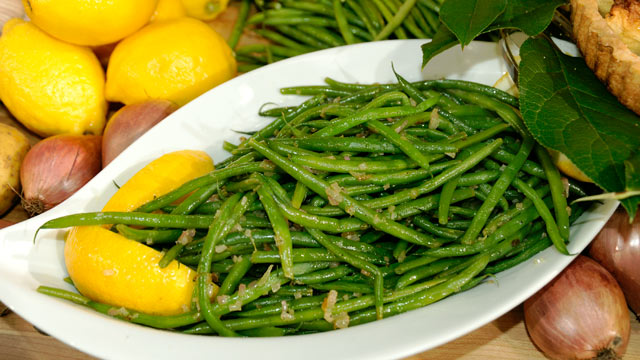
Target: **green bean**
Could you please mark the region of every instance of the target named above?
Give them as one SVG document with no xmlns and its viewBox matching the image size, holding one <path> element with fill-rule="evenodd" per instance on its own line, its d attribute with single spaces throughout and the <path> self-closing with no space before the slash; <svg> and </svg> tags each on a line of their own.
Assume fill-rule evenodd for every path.
<svg viewBox="0 0 640 360">
<path fill-rule="evenodd" d="M 566 242 L 569 238 L 569 214 L 567 211 L 567 201 L 564 192 L 564 187 L 562 183 L 561 176 L 556 166 L 554 166 L 549 155 L 545 149 L 539 145 L 536 148 L 536 153 L 541 163 L 546 175 L 548 181 L 551 194 L 554 205 L 555 218 L 557 219 L 557 224 L 560 235 Z M 557 238 L 553 243 L 557 245 Z M 552 235 L 547 228 L 550 236 Z"/>
<path fill-rule="evenodd" d="M 396 171 L 405 169 L 415 167 L 415 162 L 408 160 L 397 159 L 391 160 L 364 160 L 354 159 L 346 160 L 306 155 L 290 155 L 291 161 L 299 165 L 318 170 L 334 172 L 349 173 L 356 172 L 365 173 L 382 173 L 392 171 Z"/>
<path fill-rule="evenodd" d="M 56 229 L 77 226 L 95 225 L 118 224 L 168 228 L 178 228 L 182 229 L 187 228 L 204 229 L 208 228 L 214 217 L 207 215 L 178 215 L 131 212 L 90 212 L 86 213 L 68 215 L 50 220 L 44 223 L 40 229 Z"/>
<path fill-rule="evenodd" d="M 183 230 L 178 229 L 137 229 L 121 224 L 119 224 L 115 227 L 120 234 L 129 239 L 144 243 L 148 245 L 164 244 L 171 243 L 178 239 Z"/>
<path fill-rule="evenodd" d="M 309 285 L 323 283 L 339 279 L 353 272 L 353 270 L 349 267 L 344 265 L 340 265 L 340 266 L 311 273 L 296 278 L 294 281 L 295 284 L 302 284 Z"/>
<path fill-rule="evenodd" d="M 427 169 L 430 167 L 429 160 L 414 144 L 401 136 L 392 129 L 376 120 L 372 119 L 367 122 L 368 126 L 372 128 L 377 132 L 381 134 L 397 147 L 401 149 L 403 153 L 413 160 L 422 168 Z"/>
<path fill-rule="evenodd" d="M 325 311 L 320 308 L 314 308 L 296 312 L 290 317 L 284 318 L 279 315 L 273 315 L 269 316 L 226 320 L 225 325 L 234 330 L 241 330 L 273 325 L 278 326 L 288 325 L 321 319 L 325 316 Z M 404 298 L 412 294 L 419 294 L 426 295 L 426 291 L 432 288 L 437 288 L 440 284 L 444 284 L 451 280 L 436 279 L 395 291 L 384 296 L 384 302 L 389 302 Z M 330 312 L 333 316 L 343 312 L 351 312 L 370 307 L 375 304 L 375 297 L 371 295 L 367 295 L 356 298 L 337 302 Z M 211 333 L 211 329 L 208 325 L 203 324 L 186 331 L 189 333 L 198 333 L 202 334 Z M 477 270 L 477 266 L 463 274 L 466 276 Z M 372 320 L 376 318 L 376 311 L 374 308 L 371 313 Z M 462 276 L 457 276 L 456 280 L 461 283 L 463 282 Z M 456 284 L 450 283 L 450 286 L 454 288 Z M 385 309 L 385 313 L 392 314 Z"/>
<path fill-rule="evenodd" d="M 400 185 L 422 180 L 439 173 L 446 169 L 458 164 L 461 161 L 455 160 L 434 164 L 428 169 L 405 170 L 396 172 L 377 174 L 358 174 L 357 176 L 351 175 L 338 175 L 327 178 L 327 182 L 331 183 L 335 182 L 341 186 L 370 184 L 375 185 Z"/>
<path fill-rule="evenodd" d="M 432 98 L 420 103 L 417 107 L 407 106 L 390 107 L 382 108 L 364 109 L 351 116 L 339 119 L 333 121 L 331 126 L 322 129 L 311 136 L 314 137 L 325 137 L 338 135 L 358 125 L 371 120 L 382 119 L 405 116 L 423 112 L 434 105 L 434 100 Z"/>
<path fill-rule="evenodd" d="M 445 79 L 441 79 L 437 80 L 432 80 L 420 81 L 413 84 L 418 88 L 424 90 L 435 88 L 444 90 L 447 89 L 458 89 L 479 94 L 496 99 L 497 100 L 512 106 L 517 107 L 519 102 L 517 98 L 502 90 L 489 86 L 477 83 L 459 80 Z M 485 106 L 485 103 L 477 104 L 490 110 L 495 110 L 491 107 Z M 459 93 L 454 93 L 459 97 Z M 468 102 L 475 103 L 473 100 Z"/>
<path fill-rule="evenodd" d="M 287 221 L 281 212 L 272 196 L 265 189 L 263 180 L 261 179 L 262 186 L 258 187 L 258 194 L 268 216 L 272 224 L 275 235 L 275 241 L 280 257 L 283 270 L 286 277 L 293 278 L 292 268 L 293 266 L 292 253 L 292 242 Z"/>
<path fill-rule="evenodd" d="M 464 244 L 470 244 L 476 242 L 478 234 L 481 232 L 495 206 L 506 189 L 511 184 L 530 153 L 535 143 L 532 137 L 526 136 L 519 152 L 512 162 L 505 168 L 501 175 L 491 189 L 486 201 L 484 201 L 477 214 L 472 220 L 472 223 L 460 240 Z"/>
<path fill-rule="evenodd" d="M 314 37 L 319 40 L 333 47 L 345 45 L 343 38 L 339 36 L 330 30 L 327 29 L 327 27 L 317 26 L 310 26 L 313 25 L 318 25 L 316 24 L 306 24 L 302 25 L 298 25 L 297 28 L 308 35 Z M 335 24 L 335 20 L 332 19 L 330 20 L 335 26 L 332 27 L 337 27 L 337 24 Z"/>
<path fill-rule="evenodd" d="M 426 212 L 431 210 L 437 208 L 440 198 L 440 194 L 436 194 L 432 195 L 426 196 L 405 202 L 395 207 L 392 218 L 401 219 L 416 215 L 422 212 Z M 451 198 L 450 203 L 456 203 L 468 199 L 474 196 L 474 190 L 470 188 L 460 188 L 462 189 L 455 190 Z M 391 206 L 384 214 L 387 215 L 391 215 L 390 212 Z"/>
<path fill-rule="evenodd" d="M 538 241 L 534 242 L 528 247 L 516 255 L 510 258 L 504 260 L 486 268 L 485 271 L 488 274 L 493 274 L 504 271 L 521 263 L 529 259 L 538 253 L 552 245 L 551 240 L 547 237 L 543 237 Z"/>
<path fill-rule="evenodd" d="M 388 8 L 382 0 L 372 0 L 372 1 L 379 12 L 384 18 L 388 23 L 392 23 L 393 19 L 392 11 Z M 405 31 L 402 27 L 396 27 L 393 31 L 398 39 L 408 39 L 407 35 Z"/>
<path fill-rule="evenodd" d="M 227 41 L 231 49 L 235 49 L 236 46 L 241 36 L 250 12 L 251 4 L 251 0 L 242 0 L 239 12 L 233 27 L 230 35 Z"/>
<path fill-rule="evenodd" d="M 223 204 L 218 214 L 214 219 L 205 238 L 205 243 L 203 247 L 203 251 L 198 266 L 198 276 L 196 285 L 198 296 L 198 304 L 200 311 L 210 327 L 216 331 L 219 335 L 226 336 L 238 336 L 235 332 L 226 328 L 220 320 L 220 318 L 213 313 L 209 295 L 210 268 L 215 247 L 220 238 L 224 236 L 225 228 L 225 224 L 229 221 L 235 207 L 243 195 L 239 193 L 232 196 Z"/>
<path fill-rule="evenodd" d="M 385 20 L 382 15 L 379 11 L 374 3 L 370 0 L 361 0 L 362 7 L 367 17 L 370 21 L 376 32 L 379 32 L 382 28 Z"/>
<path fill-rule="evenodd" d="M 350 93 L 340 90 L 333 89 L 329 87 L 320 85 L 318 86 L 308 86 L 286 87 L 280 89 L 281 94 L 288 95 L 313 95 L 324 94 L 330 97 L 336 97 L 343 96 L 351 94 Z"/>
<path fill-rule="evenodd" d="M 425 306 L 442 299 L 461 290 L 465 284 L 469 282 L 485 268 L 488 262 L 488 257 L 486 255 L 477 259 L 477 261 L 463 271 L 440 284 L 411 295 L 385 306 L 385 314 L 389 315 L 393 315 Z M 371 311 L 363 311 L 365 312 L 356 313 L 351 316 L 350 324 L 355 325 L 370 321 L 375 319 Z"/>
<path fill-rule="evenodd" d="M 447 111 L 442 109 L 438 108 L 438 115 L 442 117 L 441 121 L 442 123 L 443 119 L 451 123 L 453 126 L 461 131 L 464 131 L 468 135 L 472 135 L 478 132 L 474 128 L 468 125 L 463 121 L 458 118 Z"/>
<path fill-rule="evenodd" d="M 449 219 L 449 207 L 451 203 L 451 199 L 459 181 L 459 177 L 455 177 L 447 183 L 443 185 L 440 197 L 439 205 L 438 210 L 438 220 L 440 224 L 446 224 Z"/>
<path fill-rule="evenodd" d="M 432 179 L 426 181 L 417 187 L 399 191 L 392 195 L 387 196 L 368 201 L 363 202 L 363 205 L 373 209 L 382 208 L 401 203 L 416 198 L 421 195 L 434 190 L 441 186 L 445 183 L 471 169 L 490 154 L 502 144 L 502 139 L 498 138 L 470 156 L 455 166 L 447 169 Z"/>
<path fill-rule="evenodd" d="M 486 202 L 490 194 L 493 187 L 486 183 L 478 184 L 476 193 L 476 197 L 484 202 Z M 505 211 L 509 210 L 509 205 L 507 200 L 504 196 L 500 196 L 497 204 Z"/>
<path fill-rule="evenodd" d="M 336 20 L 339 30 L 346 44 L 352 44 L 356 42 L 354 37 L 352 33 L 349 28 L 350 26 L 347 21 L 347 19 L 342 6 L 341 0 L 333 0 L 333 8 L 334 16 Z"/>
<path fill-rule="evenodd" d="M 338 151 L 397 154 L 401 153 L 401 149 L 392 143 L 381 139 L 361 138 L 325 137 L 320 138 L 282 139 L 275 140 L 268 142 L 270 146 L 277 142 L 296 146 L 304 149 L 316 151 Z M 413 145 L 421 151 L 429 153 L 453 153 L 457 152 L 458 148 L 452 144 L 434 143 L 422 143 Z"/>
<path fill-rule="evenodd" d="M 329 48 L 330 45 L 314 37 L 307 34 L 292 26 L 284 25 L 275 26 L 275 29 L 284 34 L 302 43 L 315 49 L 322 49 Z"/>
<path fill-rule="evenodd" d="M 293 263 L 322 262 L 332 262 L 342 260 L 338 257 L 324 249 L 309 248 L 311 249 L 293 249 L 292 254 Z M 254 251 L 251 255 L 251 259 L 253 264 L 270 263 L 280 263 L 280 257 L 277 251 Z M 351 252 L 351 254 L 363 260 L 382 265 L 387 264 L 384 260 L 370 254 Z"/>
<path fill-rule="evenodd" d="M 565 244 L 565 240 L 561 235 L 553 216 L 543 200 L 536 192 L 536 191 L 524 182 L 522 181 L 513 182 L 518 190 L 522 192 L 526 197 L 532 201 L 538 213 L 545 223 L 547 234 L 558 251 L 565 255 L 570 255 Z M 568 221 L 568 214 L 567 216 L 567 223 Z M 560 196 L 564 196 L 561 193 Z"/>
<path fill-rule="evenodd" d="M 346 0 L 346 4 L 351 8 L 357 17 L 357 18 L 361 20 L 363 25 L 367 30 L 371 36 L 376 36 L 376 31 L 371 21 L 361 6 L 358 1 L 352 0 Z"/>
<path fill-rule="evenodd" d="M 298 166 L 279 155 L 264 145 L 251 140 L 250 144 L 254 149 L 264 155 L 297 180 L 305 184 L 308 188 L 339 206 L 348 213 L 353 215 L 357 218 L 385 232 L 404 240 L 421 245 L 438 247 L 439 243 L 434 241 L 429 237 L 405 226 L 380 216 L 372 209 L 359 203 L 347 195 L 341 194 L 341 191 L 323 180 L 318 178 L 302 167 Z"/>
<path fill-rule="evenodd" d="M 429 264 L 418 267 L 404 273 L 398 280 L 395 289 L 401 289 L 418 281 L 422 280 L 439 273 L 464 262 L 465 258 L 446 258 L 437 260 Z"/>
<path fill-rule="evenodd" d="M 333 290 L 343 292 L 353 293 L 366 294 L 374 293 L 375 291 L 369 284 L 351 281 L 342 280 L 338 280 L 328 283 L 322 283 L 310 285 L 314 290 L 321 290 L 328 291 Z"/>
<path fill-rule="evenodd" d="M 272 171 L 276 168 L 267 162 L 253 162 L 240 164 L 230 167 L 215 170 L 207 174 L 187 182 L 178 188 L 151 201 L 139 207 L 136 212 L 150 212 L 161 208 L 168 205 L 184 196 L 201 187 L 216 183 L 220 183 L 221 181 L 231 177 L 256 172 Z"/>
<path fill-rule="evenodd" d="M 376 41 L 385 39 L 394 31 L 399 28 L 416 2 L 416 0 L 406 0 L 403 4 L 395 13 L 392 19 L 386 19 L 390 22 L 378 33 L 374 39 Z M 427 37 L 423 34 L 417 34 L 418 38 Z"/>
<path fill-rule="evenodd" d="M 422 216 L 417 216 L 413 218 L 413 223 L 417 226 L 435 235 L 443 238 L 452 240 L 456 240 L 462 236 L 464 232 L 455 229 L 451 229 L 438 227 L 430 222 L 426 217 Z"/>
<path fill-rule="evenodd" d="M 326 295 L 318 295 L 314 296 L 304 297 L 299 299 L 287 300 L 282 300 L 281 302 L 271 305 L 263 306 L 258 309 L 254 309 L 237 313 L 238 317 L 247 317 L 266 316 L 278 314 L 281 314 L 283 310 L 283 301 L 286 305 L 286 309 L 291 309 L 295 311 L 318 307 L 322 305 L 323 301 L 326 297 Z"/>
<path fill-rule="evenodd" d="M 310 229 L 309 232 L 321 245 L 340 258 L 344 261 L 357 268 L 368 272 L 374 279 L 374 287 L 375 297 L 376 313 L 379 319 L 382 319 L 383 309 L 383 292 L 384 288 L 383 281 L 383 277 L 379 269 L 374 265 L 366 261 L 364 261 L 345 250 L 332 243 L 320 230 Z"/>
<path fill-rule="evenodd" d="M 503 120 L 509 124 L 523 136 L 529 136 L 528 131 L 524 125 L 521 118 L 516 113 L 511 106 L 493 97 L 477 92 L 472 92 L 455 89 L 449 89 L 448 91 L 458 97 L 470 103 L 479 105 L 496 112 Z"/>
<path fill-rule="evenodd" d="M 248 272 L 252 265 L 250 256 L 241 256 L 239 260 L 233 266 L 230 270 L 228 274 L 221 285 L 218 291 L 218 295 L 227 295 L 232 294 L 240 282 L 242 278 Z"/>
<path fill-rule="evenodd" d="M 158 263 L 159 268 L 165 268 L 174 260 L 179 257 L 185 245 L 181 243 L 177 243 L 171 247 L 163 256 Z"/>
</svg>

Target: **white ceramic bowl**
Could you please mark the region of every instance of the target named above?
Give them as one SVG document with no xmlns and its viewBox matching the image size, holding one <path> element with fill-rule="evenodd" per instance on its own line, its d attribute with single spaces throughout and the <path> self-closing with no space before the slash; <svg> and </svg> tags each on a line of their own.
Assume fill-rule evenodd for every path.
<svg viewBox="0 0 640 360">
<path fill-rule="evenodd" d="M 278 62 L 238 77 L 213 89 L 177 111 L 134 143 L 83 188 L 62 204 L 46 213 L 0 231 L 0 300 L 25 319 L 49 334 L 82 351 L 101 358 L 116 359 L 242 358 L 263 359 L 384 359 L 404 357 L 451 341 L 497 318 L 525 300 L 559 273 L 574 258 L 561 255 L 551 248 L 517 267 L 497 275 L 496 283 L 487 283 L 424 308 L 369 324 L 321 334 L 276 338 L 226 338 L 188 335 L 152 329 L 111 318 L 74 304 L 39 294 L 34 290 L 40 285 L 71 289 L 62 279 L 67 276 L 62 255 L 64 231 L 42 230 L 34 244 L 34 231 L 47 220 L 72 213 L 100 210 L 116 189 L 113 182 L 122 183 L 147 163 L 165 153 L 183 149 L 203 149 L 219 161 L 228 156 L 222 149 L 223 140 L 237 142 L 239 135 L 231 130 L 256 130 L 268 120 L 257 115 L 259 107 L 268 101 L 281 105 L 300 103 L 301 97 L 279 95 L 279 87 L 322 84 L 326 76 L 349 82 L 395 82 L 390 64 L 407 79 L 450 78 L 465 79 L 491 85 L 506 72 L 496 43 L 473 42 L 463 50 L 455 47 L 439 55 L 421 72 L 421 40 L 406 40 L 368 43 L 330 49 Z M 588 211 L 572 229 L 570 251 L 575 254 L 584 249 L 610 216 L 617 203 L 610 202 Z"/>
</svg>

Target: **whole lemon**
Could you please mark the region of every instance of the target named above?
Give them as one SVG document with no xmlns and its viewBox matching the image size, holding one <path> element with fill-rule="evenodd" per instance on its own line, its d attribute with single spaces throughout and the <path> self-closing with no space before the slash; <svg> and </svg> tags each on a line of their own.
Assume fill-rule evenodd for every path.
<svg viewBox="0 0 640 360">
<path fill-rule="evenodd" d="M 215 18 L 224 11 L 227 9 L 228 0 L 181 0 L 188 15 L 197 19 L 204 20 L 211 20 Z"/>
<path fill-rule="evenodd" d="M 156 8 L 157 0 L 94 0 L 90 1 L 84 0 L 23 0 L 26 13 L 33 23 L 48 33 L 60 39 L 74 44 L 94 46 L 113 43 L 133 33 L 148 23 Z"/>
<path fill-rule="evenodd" d="M 104 126 L 107 107 L 104 95 L 104 72 L 94 53 L 88 48 L 66 43 L 51 37 L 31 23 L 15 18 L 5 24 L 0 42 L 0 99 L 14 116 L 29 129 L 44 137 L 64 133 L 81 134 L 85 133 L 100 134 Z"/>
<path fill-rule="evenodd" d="M 236 72 L 236 63 L 230 48 L 222 37 L 204 22 L 191 18 L 180 18 L 152 23 L 119 43 L 112 54 L 107 70 L 106 91 L 106 100 L 129 104 L 151 99 L 163 99 L 172 101 L 181 106 L 210 89 L 232 78 Z"/>
<path fill-rule="evenodd" d="M 156 8 L 152 16 L 150 21 L 158 21 L 178 18 L 183 17 L 187 15 L 182 3 L 181 0 L 159 0 Z"/>
<path fill-rule="evenodd" d="M 64 255 L 66 268 L 75 286 L 81 294 L 93 300 L 111 305 L 157 315 L 173 315 L 182 313 L 189 309 L 195 283 L 196 272 L 174 260 L 164 269 L 157 264 L 163 257 L 162 253 L 142 243 L 129 239 L 102 226 L 82 226 L 72 228 L 66 236 Z M 205 152 L 193 150 L 184 150 L 166 154 L 150 162 L 126 182 L 114 195 L 104 207 L 102 211 L 130 211 L 142 204 L 179 187 L 182 183 L 206 174 L 214 169 L 212 160 Z M 123 315 L 120 309 L 114 309 L 114 315 Z M 212 285 L 212 291 L 216 291 L 218 287 Z"/>
</svg>

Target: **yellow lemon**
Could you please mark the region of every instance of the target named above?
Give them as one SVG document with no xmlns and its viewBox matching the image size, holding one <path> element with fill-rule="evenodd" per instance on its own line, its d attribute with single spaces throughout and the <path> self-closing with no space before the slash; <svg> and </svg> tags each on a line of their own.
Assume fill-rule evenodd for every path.
<svg viewBox="0 0 640 360">
<path fill-rule="evenodd" d="M 217 17 L 218 15 L 226 10 L 228 2 L 228 0 L 181 0 L 184 6 L 188 15 L 197 19 L 204 20 L 211 20 Z"/>
<path fill-rule="evenodd" d="M 60 39 L 74 44 L 96 46 L 115 42 L 133 33 L 148 23 L 156 8 L 157 0 L 94 0 L 90 1 L 84 0 L 22 0 L 28 17 L 39 27 L 48 33 Z"/>
<path fill-rule="evenodd" d="M 583 182 L 587 182 L 592 183 L 593 181 L 583 172 L 564 154 L 560 152 L 553 150 L 549 149 L 549 153 L 555 166 L 564 174 L 572 178 Z"/>
<path fill-rule="evenodd" d="M 173 190 L 189 180 L 206 174 L 214 169 L 212 159 L 204 152 L 200 151 L 184 150 L 166 154 L 151 162 L 139 171 L 118 190 L 110 199 L 101 211 L 132 211 L 145 203 Z"/>
<path fill-rule="evenodd" d="M 159 21 L 178 18 L 183 17 L 187 15 L 185 9 L 182 4 L 181 0 L 159 0 L 156 8 L 151 18 L 151 21 Z"/>
<path fill-rule="evenodd" d="M 78 291 L 93 300 L 111 305 L 157 315 L 171 315 L 183 313 L 190 307 L 196 272 L 174 260 L 165 269 L 157 266 L 163 254 L 141 243 L 128 239 L 101 226 L 74 227 L 67 235 L 64 252 L 66 268 Z M 178 187 L 184 182 L 202 175 L 213 169 L 213 163 L 206 153 L 199 151 L 179 151 L 164 155 L 148 164 L 123 185 L 105 207 L 104 211 L 126 211 L 135 207 L 139 204 Z"/>
<path fill-rule="evenodd" d="M 106 91 L 106 100 L 129 104 L 151 99 L 163 99 L 172 101 L 181 106 L 210 89 L 232 78 L 236 72 L 236 63 L 230 48 L 222 37 L 204 22 L 186 17 L 177 19 L 155 22 L 147 26 L 119 43 L 112 54 L 107 70 Z"/>
<path fill-rule="evenodd" d="M 5 24 L 0 42 L 0 98 L 12 114 L 29 129 L 44 137 L 64 133 L 81 134 L 85 133 L 100 134 L 104 126 L 107 107 L 104 95 L 104 72 L 94 53 L 88 48 L 66 43 L 51 37 L 31 23 L 14 18 Z"/>
</svg>

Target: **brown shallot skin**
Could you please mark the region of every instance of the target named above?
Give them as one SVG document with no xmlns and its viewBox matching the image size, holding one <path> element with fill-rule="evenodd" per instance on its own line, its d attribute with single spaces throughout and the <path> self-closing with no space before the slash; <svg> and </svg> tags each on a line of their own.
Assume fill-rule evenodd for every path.
<svg viewBox="0 0 640 360">
<path fill-rule="evenodd" d="M 30 216 L 34 216 L 52 208 L 65 200 L 92 179 L 101 169 L 101 148 L 102 136 L 96 135 L 69 135 L 52 136 L 38 142 L 26 155 L 20 170 L 20 177 L 23 188 L 22 205 Z"/>
<path fill-rule="evenodd" d="M 617 280 L 625 295 L 628 305 L 636 314 L 640 314 L 640 215 L 636 215 L 632 223 L 629 222 L 629 215 L 620 205 L 616 211 L 590 245 L 589 250 L 589 256 L 606 268 Z"/>
<path fill-rule="evenodd" d="M 621 289 L 611 274 L 595 261 L 585 256 L 580 255 L 562 272 L 541 290 L 525 301 L 524 306 L 525 323 L 528 333 L 535 345 L 551 359 L 618 359 L 625 353 L 630 335 L 630 315 Z"/>
<path fill-rule="evenodd" d="M 133 104 L 127 105 L 118 110 L 109 120 L 103 133 L 102 154 L 102 166 L 106 167 L 113 159 L 138 138 L 177 109 L 177 105 L 172 102 L 167 100 L 155 99 Z"/>
</svg>

